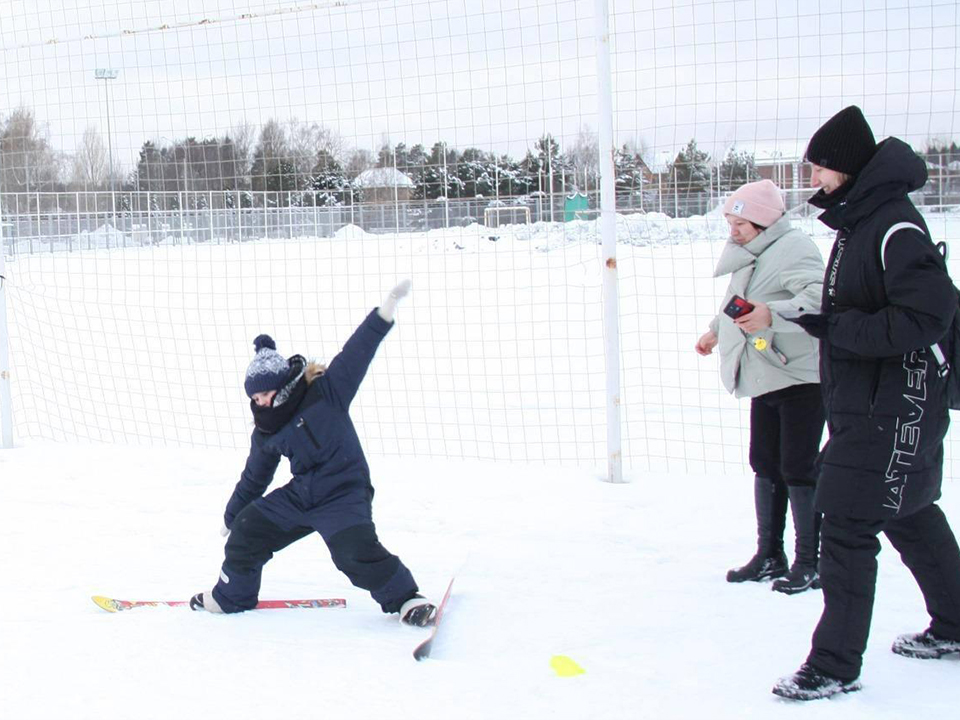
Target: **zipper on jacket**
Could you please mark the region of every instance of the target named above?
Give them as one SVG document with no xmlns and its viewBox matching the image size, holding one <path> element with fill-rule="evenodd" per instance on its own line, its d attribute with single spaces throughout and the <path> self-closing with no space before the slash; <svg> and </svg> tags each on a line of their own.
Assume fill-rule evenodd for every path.
<svg viewBox="0 0 960 720">
<path fill-rule="evenodd" d="M 298 420 L 297 426 L 298 428 L 302 427 L 305 431 L 311 442 L 312 442 L 316 449 L 320 450 L 320 445 L 317 440 L 310 428 L 305 422 L 304 418 L 302 417 Z"/>
</svg>

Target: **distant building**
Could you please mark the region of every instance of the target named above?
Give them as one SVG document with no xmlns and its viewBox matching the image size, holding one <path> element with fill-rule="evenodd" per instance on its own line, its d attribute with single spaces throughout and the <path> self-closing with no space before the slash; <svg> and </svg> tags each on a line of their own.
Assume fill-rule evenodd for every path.
<svg viewBox="0 0 960 720">
<path fill-rule="evenodd" d="M 683 150 L 683 146 L 678 146 L 676 150 L 662 149 L 654 152 L 650 165 L 646 164 L 650 179 L 651 184 L 664 188 L 669 186 L 672 166 L 679 154 Z"/>
<path fill-rule="evenodd" d="M 394 168 L 384 167 L 382 168 L 372 168 L 360 173 L 355 180 L 355 185 L 362 190 L 364 201 L 378 203 L 406 202 L 410 200 L 416 184 L 410 177 Z"/>
<path fill-rule="evenodd" d="M 810 184 L 812 166 L 800 158 L 785 158 L 781 156 L 774 155 L 767 157 L 760 156 L 755 158 L 755 167 L 761 178 L 770 180 L 782 189 L 785 204 L 788 210 L 799 207 L 806 208 L 807 199 L 815 193 Z"/>
</svg>

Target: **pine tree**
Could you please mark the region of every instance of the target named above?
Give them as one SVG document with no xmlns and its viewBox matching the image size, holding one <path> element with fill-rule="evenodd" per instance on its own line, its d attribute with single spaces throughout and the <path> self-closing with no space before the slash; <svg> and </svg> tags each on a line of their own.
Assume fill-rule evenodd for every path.
<svg viewBox="0 0 960 720">
<path fill-rule="evenodd" d="M 455 169 L 455 175 L 462 184 L 460 188 L 463 197 L 488 197 L 496 195 L 496 189 L 494 185 L 494 177 L 497 173 L 494 169 L 494 157 L 476 148 L 466 148 L 461 155 Z"/>
<path fill-rule="evenodd" d="M 463 197 L 463 190 L 464 182 L 456 174 L 457 166 L 459 159 L 457 151 L 446 144 L 438 141 L 433 146 L 426 162 L 422 176 L 422 193 L 417 193 L 421 198 L 434 199 L 441 197 L 456 198 Z"/>
<path fill-rule="evenodd" d="M 718 188 L 722 192 L 731 192 L 747 183 L 756 181 L 761 179 L 756 167 L 754 155 L 745 151 L 737 152 L 732 146 L 718 168 L 719 176 Z"/>
<path fill-rule="evenodd" d="M 343 168 L 337 160 L 326 149 L 318 152 L 317 161 L 312 172 L 311 188 L 315 194 L 315 203 L 319 206 L 333 206 L 349 204 L 351 198 L 350 183 Z"/>
<path fill-rule="evenodd" d="M 701 212 L 704 208 L 704 199 L 709 196 L 710 174 L 708 164 L 710 155 L 698 148 L 695 139 L 691 139 L 685 148 L 681 150 L 669 168 L 670 174 L 670 186 L 674 202 L 669 204 L 678 217 L 684 217 Z M 665 202 L 665 209 L 669 206 Z"/>
<path fill-rule="evenodd" d="M 150 140 L 142 144 L 135 172 L 138 186 L 141 191 L 157 193 L 163 189 L 163 160 L 160 150 Z"/>
<path fill-rule="evenodd" d="M 646 189 L 647 181 L 646 173 L 647 167 L 639 153 L 631 152 L 625 143 L 622 147 L 614 152 L 615 176 L 615 187 L 618 195 L 636 195 L 641 193 Z"/>
<path fill-rule="evenodd" d="M 545 192 L 559 192 L 563 186 L 563 179 L 566 165 L 560 155 L 559 144 L 549 132 L 537 140 L 534 146 L 535 154 L 528 152 L 527 158 L 528 168 L 532 176 L 537 178 L 537 185 Z"/>
<path fill-rule="evenodd" d="M 520 196 L 527 195 L 536 188 L 536 183 L 532 176 L 524 169 L 522 162 L 515 161 L 507 155 L 503 155 L 495 161 L 494 170 L 495 181 L 499 183 L 499 196 Z"/>
</svg>

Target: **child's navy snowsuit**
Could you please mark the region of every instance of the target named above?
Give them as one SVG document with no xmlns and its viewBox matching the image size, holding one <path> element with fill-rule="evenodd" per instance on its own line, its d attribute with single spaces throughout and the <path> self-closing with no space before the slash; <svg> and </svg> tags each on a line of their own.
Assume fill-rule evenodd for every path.
<svg viewBox="0 0 960 720">
<path fill-rule="evenodd" d="M 402 603 L 414 595 L 418 588 L 409 570 L 380 544 L 372 520 L 372 500 L 374 493 L 362 447 L 347 410 L 381 341 L 392 326 L 374 311 L 367 316 L 322 375 L 313 380 L 291 419 L 272 435 L 257 429 L 252 434 L 250 451 L 244 471 L 228 503 L 224 520 L 230 531 L 220 578 L 212 595 L 226 613 L 252 609 L 257 603 L 263 565 L 279 550 L 313 532 L 318 532 L 326 543 L 336 566 L 345 573 L 354 585 L 368 590 L 385 612 L 397 612 Z M 264 496 L 283 455 L 289 459 L 293 478 L 285 485 Z"/>
</svg>

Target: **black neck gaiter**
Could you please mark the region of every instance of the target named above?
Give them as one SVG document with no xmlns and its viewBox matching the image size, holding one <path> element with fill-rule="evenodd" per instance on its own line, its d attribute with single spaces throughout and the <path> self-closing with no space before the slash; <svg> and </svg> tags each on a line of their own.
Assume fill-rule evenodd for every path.
<svg viewBox="0 0 960 720">
<path fill-rule="evenodd" d="M 267 434 L 273 434 L 280 430 L 293 416 L 297 411 L 306 393 L 308 385 L 304 374 L 305 362 L 298 355 L 291 359 L 291 368 L 287 384 L 275 395 L 274 404 L 268 407 L 261 407 L 251 400 L 250 405 L 256 428 Z M 282 401 L 276 405 L 278 399 Z"/>
</svg>

